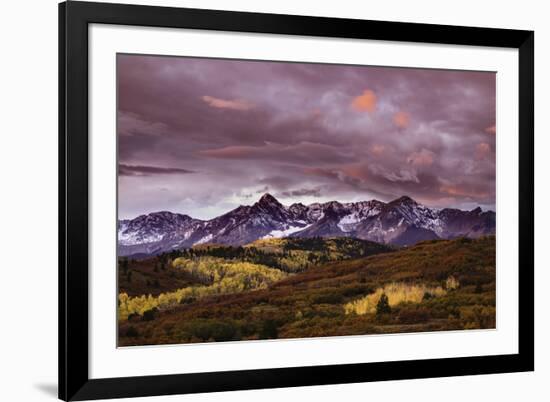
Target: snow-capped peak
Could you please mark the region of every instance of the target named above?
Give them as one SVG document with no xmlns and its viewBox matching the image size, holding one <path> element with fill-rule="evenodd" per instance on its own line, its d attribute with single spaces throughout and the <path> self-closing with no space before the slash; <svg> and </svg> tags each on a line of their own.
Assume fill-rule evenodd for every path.
<svg viewBox="0 0 550 402">
<path fill-rule="evenodd" d="M 164 211 L 140 216 L 134 219 L 119 221 L 119 255 L 125 255 L 166 251 L 176 248 L 187 248 L 197 244 L 212 243 L 235 245 L 247 244 L 260 238 L 279 237 L 327 237 L 348 236 L 385 243 L 406 244 L 412 240 L 466 236 L 474 237 L 495 232 L 495 213 L 490 211 L 483 213 L 479 207 L 468 212 L 455 209 L 433 209 L 420 204 L 408 196 L 402 196 L 388 203 L 376 200 L 342 203 L 334 201 L 304 205 L 299 202 L 286 207 L 270 194 L 266 193 L 252 206 L 241 206 L 213 219 L 206 221 L 195 219 L 188 216 Z"/>
</svg>

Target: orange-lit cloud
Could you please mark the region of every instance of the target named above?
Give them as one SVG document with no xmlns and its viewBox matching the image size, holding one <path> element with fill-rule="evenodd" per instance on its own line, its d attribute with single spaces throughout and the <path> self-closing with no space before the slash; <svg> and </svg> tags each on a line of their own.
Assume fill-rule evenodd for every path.
<svg viewBox="0 0 550 402">
<path fill-rule="evenodd" d="M 496 134 L 496 125 L 491 125 L 493 126 L 486 127 L 484 131 L 489 134 L 494 135 Z"/>
<path fill-rule="evenodd" d="M 407 157 L 407 162 L 415 166 L 430 166 L 433 164 L 435 155 L 433 152 L 423 148 L 420 152 L 414 152 Z"/>
<path fill-rule="evenodd" d="M 463 186 L 457 185 L 445 185 L 440 187 L 441 192 L 452 196 L 476 198 L 483 198 L 488 196 L 489 194 L 488 192 L 478 191 L 472 190 L 474 189 L 469 189 Z"/>
<path fill-rule="evenodd" d="M 233 159 L 237 159 L 246 158 L 264 150 L 260 147 L 244 146 L 230 146 L 225 148 L 203 150 L 199 152 L 199 154 L 210 157 L 218 158 Z"/>
<path fill-rule="evenodd" d="M 228 100 L 217 98 L 210 96 L 202 96 L 201 99 L 210 106 L 215 108 L 236 110 L 241 111 L 246 111 L 254 108 L 254 104 L 244 100 L 237 100 L 239 99 L 232 100 Z"/>
<path fill-rule="evenodd" d="M 352 106 L 355 110 L 360 111 L 374 112 L 376 108 L 377 101 L 377 97 L 375 93 L 371 90 L 366 89 L 363 94 L 354 98 L 352 102 Z"/>
<path fill-rule="evenodd" d="M 410 122 L 410 116 L 407 112 L 399 111 L 393 116 L 393 121 L 396 126 L 400 128 L 407 128 Z"/>
<path fill-rule="evenodd" d="M 489 144 L 487 143 L 478 143 L 476 147 L 476 151 L 475 155 L 477 159 L 483 159 L 487 157 L 491 152 L 491 148 Z"/>
<path fill-rule="evenodd" d="M 303 173 L 306 175 L 310 176 L 314 176 L 328 178 L 337 178 L 339 174 L 335 171 L 331 169 L 322 168 L 316 167 L 308 167 L 303 169 Z"/>
<path fill-rule="evenodd" d="M 348 164 L 350 165 L 345 165 L 341 167 L 340 171 L 349 177 L 360 180 L 366 180 L 368 177 L 368 169 L 366 165 L 358 164 Z"/>
<path fill-rule="evenodd" d="M 346 162 L 349 158 L 349 154 L 340 152 L 334 146 L 323 144 L 304 141 L 296 144 L 279 144 L 270 142 L 266 142 L 262 145 L 235 145 L 224 147 L 201 150 L 197 152 L 198 155 L 210 158 L 224 159 L 243 160 L 281 161 L 294 162 L 299 161 L 303 163 L 314 161 L 320 163 L 341 163 Z"/>
<path fill-rule="evenodd" d="M 386 151 L 386 146 L 384 145 L 379 144 L 375 144 L 370 147 L 370 151 L 373 155 L 378 156 L 379 156 L 383 155 Z"/>
<path fill-rule="evenodd" d="M 366 164 L 359 163 L 350 164 L 342 165 L 337 168 L 332 169 L 330 168 L 326 168 L 312 167 L 303 169 L 303 173 L 306 175 L 342 180 L 345 178 L 350 178 L 356 180 L 363 181 L 367 179 L 369 175 L 368 168 Z"/>
</svg>

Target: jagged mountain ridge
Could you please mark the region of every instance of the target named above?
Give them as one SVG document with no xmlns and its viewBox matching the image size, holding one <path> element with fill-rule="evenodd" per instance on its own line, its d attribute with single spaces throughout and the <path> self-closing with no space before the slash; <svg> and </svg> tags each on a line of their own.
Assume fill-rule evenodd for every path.
<svg viewBox="0 0 550 402">
<path fill-rule="evenodd" d="M 235 246 L 246 244 L 261 238 L 278 237 L 351 237 L 387 244 L 410 245 L 422 240 L 465 236 L 473 238 L 495 233 L 495 212 L 483 211 L 479 208 L 469 211 L 448 208 L 440 209 L 429 208 L 405 196 L 387 203 L 375 200 L 350 203 L 342 203 L 335 201 L 305 205 L 298 203 L 286 207 L 270 194 L 264 194 L 259 201 L 249 206 L 242 206 L 210 220 L 199 220 L 186 215 L 163 211 L 140 216 L 134 219 L 119 221 L 118 234 L 118 255 L 153 254 L 208 243 L 226 244 Z"/>
</svg>

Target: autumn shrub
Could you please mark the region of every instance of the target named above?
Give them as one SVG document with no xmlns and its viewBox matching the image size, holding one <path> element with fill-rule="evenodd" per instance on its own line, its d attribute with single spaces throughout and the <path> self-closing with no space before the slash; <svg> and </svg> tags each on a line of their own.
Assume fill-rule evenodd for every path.
<svg viewBox="0 0 550 402">
<path fill-rule="evenodd" d="M 462 237 L 462 238 L 457 239 L 457 242 L 463 245 L 468 244 L 470 244 L 474 241 L 471 239 L 466 237 Z"/>
<path fill-rule="evenodd" d="M 166 322 L 162 327 L 166 335 L 170 335 L 174 329 L 175 328 L 175 324 L 172 322 Z"/>
<path fill-rule="evenodd" d="M 180 301 L 180 304 L 188 304 L 192 303 L 196 301 L 196 298 L 192 296 L 187 296 L 189 297 L 182 297 Z"/>
<path fill-rule="evenodd" d="M 448 290 L 453 290 L 458 288 L 459 286 L 459 282 L 455 277 L 451 276 L 449 276 L 446 280 L 445 285 L 445 289 Z"/>
<path fill-rule="evenodd" d="M 496 312 L 495 307 L 491 306 L 474 305 L 472 306 L 464 306 L 459 308 L 460 313 L 460 317 L 463 322 L 466 329 L 478 329 L 495 328 L 496 324 Z"/>
<path fill-rule="evenodd" d="M 361 284 L 362 285 L 358 285 L 348 286 L 342 289 L 341 292 L 344 297 L 352 297 L 361 294 L 367 294 L 373 292 L 373 289 L 367 285 Z"/>
<path fill-rule="evenodd" d="M 261 328 L 259 332 L 259 338 L 262 339 L 276 339 L 278 336 L 278 328 L 277 323 L 273 320 L 270 319 L 268 320 L 263 321 Z"/>
<path fill-rule="evenodd" d="M 128 337 L 134 338 L 139 336 L 139 333 L 137 329 L 133 326 L 128 326 L 125 332 L 125 336 Z"/>
<path fill-rule="evenodd" d="M 339 294 L 335 293 L 324 293 L 326 294 L 321 294 L 314 297 L 313 299 L 313 303 L 316 304 L 334 304 L 341 303 L 343 299 L 343 296 Z"/>
<path fill-rule="evenodd" d="M 136 322 L 141 320 L 141 315 L 137 313 L 132 313 L 128 315 L 127 321 L 130 322 Z"/>
<path fill-rule="evenodd" d="M 142 321 L 150 321 L 154 320 L 158 310 L 157 308 L 152 308 L 152 309 L 145 311 L 144 312 L 142 316 Z"/>
<path fill-rule="evenodd" d="M 210 319 L 204 320 L 200 319 L 198 320 L 194 320 L 188 323 L 185 327 L 185 332 L 189 334 L 191 337 L 195 337 L 205 341 L 211 340 L 218 341 L 224 341 L 237 340 L 239 339 L 237 326 L 233 322 L 229 321 L 214 320 Z"/>
<path fill-rule="evenodd" d="M 425 308 L 405 307 L 400 310 L 397 319 L 400 323 L 405 324 L 414 324 L 427 322 L 430 318 L 430 311 Z"/>
<path fill-rule="evenodd" d="M 426 291 L 423 296 L 422 300 L 425 301 L 432 299 L 434 297 L 430 292 Z"/>
</svg>

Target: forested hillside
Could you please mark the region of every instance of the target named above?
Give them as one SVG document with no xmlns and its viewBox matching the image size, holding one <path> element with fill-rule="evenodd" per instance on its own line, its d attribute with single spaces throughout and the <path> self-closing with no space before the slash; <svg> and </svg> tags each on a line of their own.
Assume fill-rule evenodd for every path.
<svg viewBox="0 0 550 402">
<path fill-rule="evenodd" d="M 119 264 L 119 346 L 135 345 L 284 338 L 448 330 L 495 327 L 495 237 L 490 236 L 477 239 L 434 240 L 422 242 L 408 248 L 396 249 L 370 242 L 348 238 L 320 239 L 278 239 L 260 240 L 243 247 L 204 245 L 143 260 L 121 260 Z"/>
</svg>

